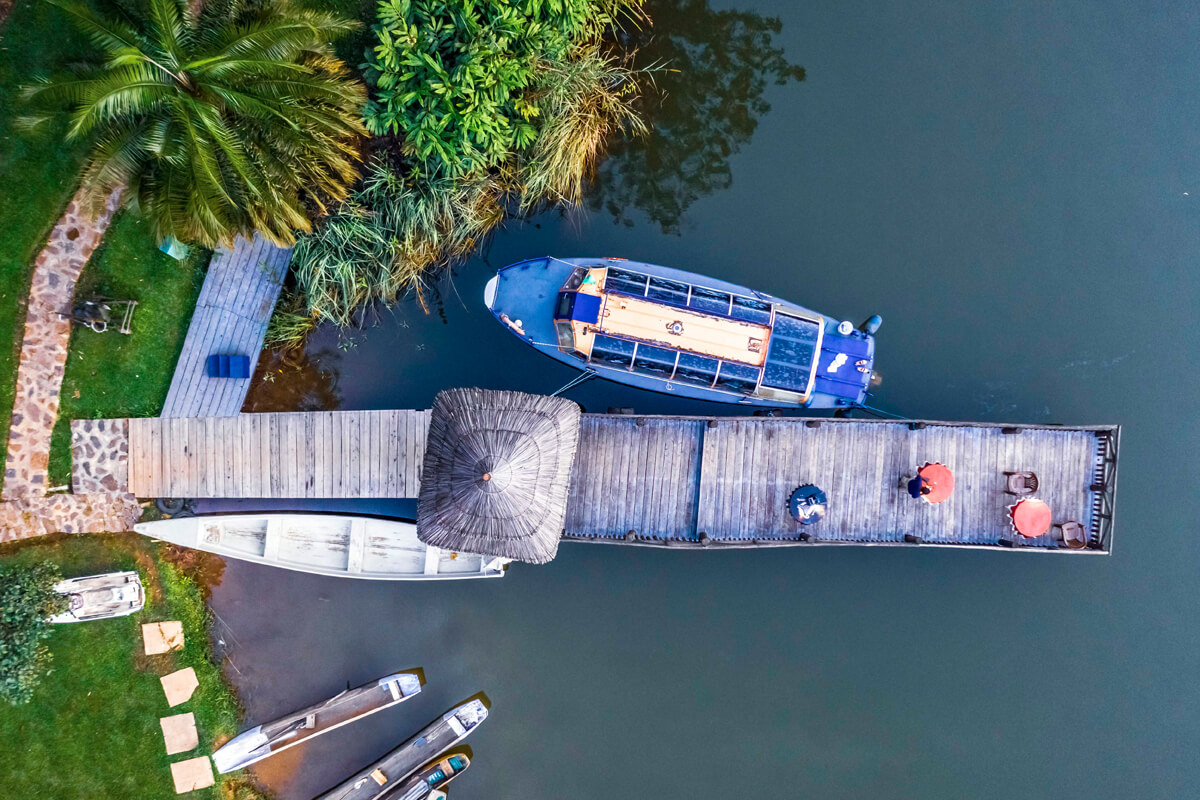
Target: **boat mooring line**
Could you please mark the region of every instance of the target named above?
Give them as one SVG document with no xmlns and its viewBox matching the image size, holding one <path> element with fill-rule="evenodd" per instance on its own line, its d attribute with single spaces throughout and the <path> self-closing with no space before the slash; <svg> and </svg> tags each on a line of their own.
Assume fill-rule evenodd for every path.
<svg viewBox="0 0 1200 800">
<path fill-rule="evenodd" d="M 553 393 L 549 396 L 557 397 L 569 390 L 597 376 L 594 371 L 585 371 L 571 380 L 569 382 Z"/>
</svg>

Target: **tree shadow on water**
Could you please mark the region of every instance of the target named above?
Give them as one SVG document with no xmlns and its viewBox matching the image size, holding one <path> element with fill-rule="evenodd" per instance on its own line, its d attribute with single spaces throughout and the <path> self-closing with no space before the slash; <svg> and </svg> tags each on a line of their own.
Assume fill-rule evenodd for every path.
<svg viewBox="0 0 1200 800">
<path fill-rule="evenodd" d="M 705 0 L 649 0 L 646 9 L 654 23 L 626 35 L 625 46 L 637 52 L 636 61 L 642 68 L 652 67 L 643 90 L 642 111 L 650 129 L 648 136 L 616 141 L 600 167 L 588 199 L 591 208 L 609 212 L 616 221 L 632 226 L 631 210 L 638 209 L 666 232 L 678 234 L 683 216 L 694 200 L 732 185 L 730 157 L 751 139 L 759 118 L 771 108 L 763 96 L 769 83 L 781 85 L 805 79 L 804 69 L 789 62 L 773 37 L 781 31 L 781 20 L 743 11 L 714 11 Z"/>
</svg>

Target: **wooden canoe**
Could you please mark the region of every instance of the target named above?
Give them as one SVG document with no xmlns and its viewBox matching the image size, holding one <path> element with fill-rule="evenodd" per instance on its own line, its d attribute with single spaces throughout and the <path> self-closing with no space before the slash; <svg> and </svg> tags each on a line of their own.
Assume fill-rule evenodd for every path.
<svg viewBox="0 0 1200 800">
<path fill-rule="evenodd" d="M 451 552 L 420 543 L 413 523 L 369 517 L 326 514 L 273 513 L 252 515 L 214 515 L 183 517 L 135 525 L 135 531 L 153 538 L 231 558 L 319 575 L 378 580 L 440 580 L 503 577 L 507 560 L 475 554 Z"/>
<path fill-rule="evenodd" d="M 417 672 L 402 672 L 388 675 L 354 689 L 349 689 L 327 700 L 243 732 L 217 750 L 211 757 L 219 773 L 225 773 L 242 768 L 322 734 L 409 699 L 421 691 L 421 682 Z"/>
</svg>

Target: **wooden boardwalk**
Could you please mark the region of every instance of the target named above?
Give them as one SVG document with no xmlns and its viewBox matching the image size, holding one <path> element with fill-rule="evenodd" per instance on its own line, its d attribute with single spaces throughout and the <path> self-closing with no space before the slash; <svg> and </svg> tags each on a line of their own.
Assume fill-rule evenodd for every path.
<svg viewBox="0 0 1200 800">
<path fill-rule="evenodd" d="M 238 238 L 232 250 L 220 249 L 213 255 L 175 370 L 162 413 L 163 417 L 224 417 L 239 413 L 250 384 L 250 379 L 211 378 L 206 375 L 206 359 L 213 354 L 248 355 L 253 374 L 269 320 L 290 260 L 290 250 L 278 248 L 257 235 L 253 240 Z"/>
<path fill-rule="evenodd" d="M 236 498 L 401 498 L 417 496 L 430 411 L 360 411 L 356 412 L 269 413 L 200 418 L 135 418 L 128 420 L 128 489 L 139 497 Z"/>
<path fill-rule="evenodd" d="M 1078 428 L 820 419 L 633 417 L 585 415 L 565 521 L 567 538 L 674 546 L 698 546 L 706 535 L 710 546 L 769 546 L 807 540 L 812 543 L 1002 545 L 1053 547 L 1059 544 L 1054 532 L 1032 540 L 1014 536 L 1006 513 L 1016 498 L 1005 493 L 1005 471 L 1035 471 L 1041 484 L 1036 496 L 1050 505 L 1056 522 L 1079 521 L 1090 531 L 1096 550 L 1110 549 L 1117 427 Z M 911 498 L 900 482 L 927 461 L 947 464 L 956 476 L 956 491 L 947 502 L 934 506 Z M 829 514 L 817 524 L 803 527 L 788 514 L 787 503 L 794 488 L 812 482 L 829 497 Z"/>
<path fill-rule="evenodd" d="M 786 418 L 584 415 L 567 508 L 564 535 L 567 539 L 671 547 L 746 547 L 791 544 L 902 544 L 1056 548 L 1055 532 L 1029 541 L 1013 535 L 1006 510 L 1016 499 L 1004 492 L 1006 471 L 1035 471 L 1041 484 L 1036 496 L 1051 505 L 1055 522 L 1078 521 L 1090 532 L 1093 551 L 1110 551 L 1119 427 L 1079 428 L 926 422 Z M 102 473 L 140 497 L 243 498 L 417 498 L 429 411 L 358 411 L 242 415 L 226 418 L 128 420 L 128 441 L 105 445 L 102 459 L 93 448 L 75 450 L 82 471 Z M 910 498 L 900 482 L 927 461 L 947 464 L 956 476 L 956 491 L 947 502 L 935 506 Z M 801 526 L 787 514 L 787 499 L 796 487 L 812 482 L 829 496 L 829 514 L 816 525 Z M 115 420 L 113 437 L 126 428 Z"/>
</svg>

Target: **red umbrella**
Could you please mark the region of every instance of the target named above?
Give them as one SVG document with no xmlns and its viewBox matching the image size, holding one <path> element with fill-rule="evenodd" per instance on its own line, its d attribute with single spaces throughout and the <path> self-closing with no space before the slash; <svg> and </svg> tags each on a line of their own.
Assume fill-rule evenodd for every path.
<svg viewBox="0 0 1200 800">
<path fill-rule="evenodd" d="M 1033 538 L 1044 534 L 1050 529 L 1052 521 L 1052 513 L 1050 507 L 1043 501 L 1031 498 L 1022 500 L 1009 508 L 1013 526 L 1018 533 L 1027 538 Z"/>
<path fill-rule="evenodd" d="M 955 484 L 954 476 L 949 468 L 938 462 L 927 462 L 917 470 L 919 476 L 926 479 L 931 491 L 922 497 L 929 503 L 936 504 L 946 501 L 953 492 Z"/>
</svg>

